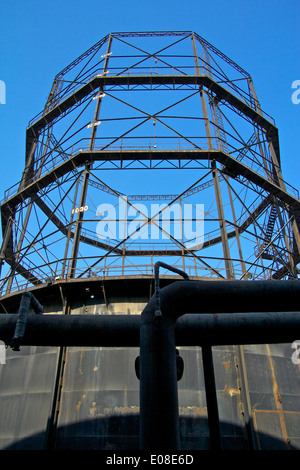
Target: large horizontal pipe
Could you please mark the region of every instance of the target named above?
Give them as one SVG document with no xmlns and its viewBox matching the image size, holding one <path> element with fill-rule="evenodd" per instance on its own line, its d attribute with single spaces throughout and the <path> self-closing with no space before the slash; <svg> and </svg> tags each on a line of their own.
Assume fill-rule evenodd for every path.
<svg viewBox="0 0 300 470">
<path fill-rule="evenodd" d="M 249 344 L 288 343 L 300 338 L 300 312 L 275 312 L 271 313 L 261 312 L 262 313 L 212 314 L 188 314 L 181 317 L 177 320 L 175 327 L 176 346 Z M 140 315 L 73 315 L 51 314 L 37 315 L 31 314 L 28 318 L 25 334 L 21 345 L 52 346 L 75 346 L 140 347 Z M 17 320 L 17 314 L 1 314 L 0 319 L 0 340 L 7 341 L 13 337 Z"/>
<path fill-rule="evenodd" d="M 165 287 L 160 290 L 160 306 L 163 316 L 168 319 L 173 323 L 181 316 L 189 313 L 193 314 L 212 313 L 273 312 L 300 311 L 300 284 L 299 280 L 283 281 L 206 281 L 181 280 L 173 283 Z M 153 296 L 148 303 L 142 314 L 143 322 L 150 321 L 154 314 L 156 307 L 156 296 Z"/>
<path fill-rule="evenodd" d="M 139 338 L 140 316 L 128 315 L 73 315 L 53 314 L 35 315 L 33 314 L 28 316 L 27 325 L 21 345 L 50 346 L 104 346 L 111 347 L 132 346 L 139 347 Z M 0 316 L 0 339 L 6 341 L 13 337 L 17 319 L 17 314 L 4 314 Z"/>
</svg>

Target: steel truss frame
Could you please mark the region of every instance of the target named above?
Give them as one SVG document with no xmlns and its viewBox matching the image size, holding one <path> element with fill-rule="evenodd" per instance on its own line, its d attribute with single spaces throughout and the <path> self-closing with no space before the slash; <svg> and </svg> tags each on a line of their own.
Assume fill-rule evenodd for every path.
<svg viewBox="0 0 300 470">
<path fill-rule="evenodd" d="M 156 32 L 110 33 L 75 60 L 55 77 L 45 108 L 30 122 L 26 132 L 26 149 L 25 168 L 20 182 L 6 192 L 1 207 L 3 239 L 0 259 L 6 270 L 1 281 L 2 294 L 59 278 L 76 278 L 94 275 L 106 276 L 121 259 L 121 269 L 114 271 L 123 276 L 131 266 L 139 274 L 142 264 L 154 266 L 154 257 L 168 257 L 177 266 L 181 264 L 196 277 L 214 277 L 220 279 L 274 279 L 297 278 L 300 247 L 299 226 L 300 203 L 297 191 L 284 181 L 281 171 L 278 131 L 273 119 L 263 111 L 257 98 L 251 75 L 195 32 Z M 167 201 L 155 215 L 144 214 L 144 221 L 132 233 L 114 240 L 103 240 L 95 235 L 95 217 L 84 211 L 90 201 L 95 208 L 95 197 L 101 194 L 126 203 L 126 207 L 140 214 L 139 201 Z M 125 170 L 184 170 L 196 173 L 196 180 L 176 189 L 176 194 L 128 194 L 128 187 L 113 188 L 109 180 L 104 181 L 109 169 L 121 173 Z M 199 192 L 209 209 L 204 217 L 208 228 L 201 249 L 188 249 L 186 240 L 177 238 L 157 224 L 156 218 L 177 205 L 192 200 L 193 205 L 201 201 Z M 137 244 L 131 240 L 131 235 L 154 224 L 169 242 Z M 143 130 L 151 122 L 155 133 Z M 176 219 L 183 229 L 183 213 Z M 105 100 L 109 100 L 110 107 L 106 108 Z M 153 105 L 158 97 L 156 111 Z M 143 261 L 136 264 L 135 257 Z"/>
</svg>

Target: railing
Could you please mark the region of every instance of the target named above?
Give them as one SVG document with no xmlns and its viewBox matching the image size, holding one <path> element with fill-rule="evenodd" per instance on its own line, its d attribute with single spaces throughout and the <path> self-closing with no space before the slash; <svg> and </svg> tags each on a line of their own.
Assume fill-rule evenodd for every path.
<svg viewBox="0 0 300 470">
<path fill-rule="evenodd" d="M 209 148 L 206 137 L 193 136 L 179 137 L 150 137 L 147 136 L 143 137 L 101 137 L 95 139 L 96 144 L 93 149 L 95 151 L 111 150 L 120 151 L 128 151 L 147 150 L 151 151 L 160 150 L 208 150 Z M 80 151 L 87 151 L 90 138 L 82 138 L 72 146 L 72 154 L 76 154 Z M 217 138 L 211 138 L 213 145 Z M 102 145 L 98 145 L 100 141 Z"/>
<path fill-rule="evenodd" d="M 245 77 L 238 80 L 231 80 L 223 75 L 219 70 L 203 62 L 198 69 L 194 66 L 171 65 L 167 67 L 158 66 L 152 67 L 109 67 L 109 70 L 103 74 L 103 69 L 97 66 L 93 71 L 89 70 L 87 73 L 82 75 L 79 80 L 73 82 L 61 80 L 57 85 L 58 92 L 53 98 L 50 107 L 53 108 L 66 99 L 92 80 L 98 76 L 149 76 L 166 75 L 170 76 L 191 75 L 197 76 L 202 75 L 210 77 L 213 76 L 214 80 L 249 106 L 256 110 L 256 106 L 252 95 L 248 88 L 248 79 Z M 28 124 L 28 129 L 45 114 L 45 110 L 43 110 L 32 118 Z M 267 113 L 260 108 L 260 111 L 264 117 L 274 124 L 274 119 Z M 238 85 L 241 81 L 246 84 L 247 88 L 245 91 Z M 198 85 L 195 84 L 190 86 L 196 87 Z M 192 58 L 187 56 L 188 60 Z"/>
<path fill-rule="evenodd" d="M 106 265 L 104 260 L 104 265 L 91 267 L 83 266 L 77 267 L 70 278 L 69 271 L 70 259 L 66 260 L 54 261 L 46 265 L 38 267 L 32 267 L 27 263 L 23 261 L 22 265 L 28 270 L 28 274 L 32 274 L 32 278 L 26 280 L 20 275 L 14 276 L 14 281 L 10 290 L 10 293 L 23 291 L 34 287 L 34 277 L 38 278 L 40 282 L 40 286 L 56 283 L 62 281 L 71 281 L 77 278 L 106 280 L 115 277 L 131 276 L 136 277 L 154 277 L 154 267 L 159 255 L 153 255 L 149 254 L 144 257 L 146 259 L 151 258 L 152 262 L 137 265 L 131 264 L 126 264 L 126 257 L 123 264 L 113 265 L 112 258 L 107 258 L 110 264 Z M 185 260 L 184 264 L 174 264 L 175 267 L 187 273 L 190 278 L 215 278 L 219 275 L 226 279 L 225 266 L 211 267 L 207 265 L 202 265 L 197 261 L 197 257 L 185 258 L 178 254 L 177 259 Z M 277 270 L 273 267 L 268 266 L 258 273 L 251 275 L 251 279 L 265 279 L 272 276 L 272 272 Z M 240 279 L 243 274 L 240 259 L 232 260 L 233 273 L 236 279 Z M 6 282 L 10 278 L 7 277 L 1 280 L 0 292 L 0 296 L 6 295 Z M 215 230 L 205 236 L 206 241 L 212 240 L 215 236 L 220 234 L 219 230 Z M 85 259 L 92 264 L 100 258 L 98 257 Z M 255 268 L 255 263 L 247 262 L 243 262 Z M 161 275 L 170 275 L 170 273 L 162 270 Z M 254 253 L 258 254 L 261 247 L 258 246 Z M 63 273 L 63 262 L 65 265 Z M 165 247 L 170 248 L 166 243 Z M 177 250 L 180 251 L 180 246 Z M 78 262 L 82 261 L 79 258 Z"/>
<path fill-rule="evenodd" d="M 208 150 L 207 137 L 188 137 L 184 138 L 176 137 L 147 137 L 125 137 L 121 138 L 113 137 L 101 137 L 95 139 L 94 151 L 110 150 L 121 151 L 147 150 L 151 151 L 162 150 L 182 150 L 201 149 Z M 48 154 L 48 158 L 51 154 L 54 154 L 53 158 L 47 160 L 47 155 L 44 155 L 45 162 L 42 167 L 38 169 L 39 174 L 38 178 L 53 170 L 57 163 L 57 159 L 60 155 L 62 160 L 59 164 L 75 155 L 81 151 L 88 151 L 90 138 L 82 138 L 64 150 L 64 153 L 55 149 L 51 149 Z M 0 202 L 1 204 L 17 193 L 21 183 L 20 181 L 4 191 L 4 197 Z M 26 187 L 37 180 L 37 176 L 27 180 Z M 213 145 L 217 138 L 212 138 Z"/>
<path fill-rule="evenodd" d="M 208 150 L 209 148 L 207 137 L 191 136 L 182 137 L 174 136 L 158 136 L 154 137 L 144 136 L 134 137 L 130 136 L 120 137 L 97 137 L 95 140 L 94 151 L 100 151 L 109 150 L 122 152 L 123 151 L 134 151 L 141 150 L 154 152 L 161 150 L 171 150 L 175 151 L 194 150 Z M 89 151 L 90 138 L 81 138 L 65 148 L 60 147 L 67 143 L 67 141 L 63 142 L 51 149 L 45 154 L 42 151 L 43 157 L 43 167 L 36 170 L 40 177 L 49 172 L 57 165 L 67 160 L 81 151 Z M 20 181 L 5 191 L 2 203 L 18 192 Z M 238 150 L 229 142 L 227 142 L 231 155 L 237 154 L 237 159 L 240 159 L 240 155 L 245 148 Z M 257 165 L 265 174 L 265 167 L 253 158 L 245 153 L 245 157 L 250 161 L 249 165 L 251 168 L 251 163 Z M 210 137 L 211 147 L 218 150 L 220 142 L 224 142 L 218 137 Z M 296 189 L 286 183 L 298 199 L 299 195 Z M 27 186 L 36 180 L 36 176 L 27 180 Z M 35 163 L 37 167 L 39 163 L 39 158 Z M 239 141 L 236 145 L 240 145 Z"/>
<path fill-rule="evenodd" d="M 89 279 L 97 278 L 101 280 L 110 279 L 114 277 L 132 276 L 137 277 L 154 277 L 154 264 L 129 265 L 123 264 L 125 265 L 120 265 L 94 268 L 90 268 L 84 278 Z M 55 274 L 51 271 L 47 273 L 44 273 L 42 279 L 40 277 L 41 285 L 50 284 L 61 281 L 70 281 L 74 280 L 84 272 L 88 268 L 77 268 L 74 277 L 70 278 L 68 274 L 61 276 L 61 270 Z M 176 268 L 183 270 L 191 277 L 204 277 L 203 270 L 207 272 L 207 277 L 211 277 L 211 273 L 209 269 L 204 266 L 178 265 L 176 263 Z M 22 291 L 32 288 L 34 284 L 29 280 L 24 281 L 22 277 L 23 282 L 15 281 L 11 288 L 10 293 Z M 0 290 L 0 296 L 4 296 L 6 293 L 6 286 L 3 286 Z M 164 273 L 162 269 L 161 276 L 171 274 L 167 271 Z"/>
<path fill-rule="evenodd" d="M 183 138 L 175 137 L 133 137 L 113 138 L 101 137 L 95 139 L 96 144 L 93 151 L 106 151 L 108 150 L 121 152 L 124 151 L 134 151 L 141 150 L 154 152 L 161 150 L 183 151 L 186 150 L 208 150 L 207 137 L 192 137 Z M 67 148 L 63 154 L 53 149 L 49 153 L 56 153 L 53 158 L 48 160 L 42 167 L 38 169 L 39 178 L 53 170 L 56 166 L 58 157 L 61 157 L 60 164 L 82 151 L 88 151 L 89 138 L 83 138 Z M 19 191 L 20 185 L 20 181 L 4 191 L 4 196 L 0 202 L 2 204 Z M 300 196 L 298 190 L 284 180 L 282 180 L 290 194 L 299 200 Z M 262 169 L 263 177 L 266 171 L 265 167 L 247 156 L 247 159 L 256 164 L 258 169 Z M 218 138 L 213 136 L 211 139 L 213 148 L 217 148 Z M 26 181 L 26 187 L 38 179 L 34 177 Z M 231 153 L 232 155 L 238 151 L 234 150 Z M 123 158 L 120 154 L 120 160 Z M 181 158 L 177 157 L 176 160 Z"/>
</svg>

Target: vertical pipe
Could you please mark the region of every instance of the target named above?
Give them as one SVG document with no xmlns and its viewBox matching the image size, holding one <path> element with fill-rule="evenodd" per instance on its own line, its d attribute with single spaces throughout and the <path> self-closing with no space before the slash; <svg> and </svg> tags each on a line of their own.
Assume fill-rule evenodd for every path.
<svg viewBox="0 0 300 470">
<path fill-rule="evenodd" d="M 202 354 L 204 375 L 206 396 L 208 418 L 208 422 L 210 439 L 210 445 L 212 450 L 221 450 L 221 439 L 219 423 L 219 417 L 217 399 L 214 371 L 212 352 L 211 346 L 207 345 L 202 347 Z"/>
<path fill-rule="evenodd" d="M 155 265 L 155 292 L 152 298 L 154 302 L 154 309 L 148 304 L 142 312 L 140 332 L 140 449 L 145 450 L 166 451 L 179 449 L 179 420 L 178 401 L 176 355 L 175 330 L 175 319 L 164 317 L 161 312 L 160 301 L 159 268 L 163 267 L 179 274 L 188 280 L 188 275 L 180 270 L 158 261 Z"/>
<path fill-rule="evenodd" d="M 161 451 L 176 450 L 179 448 L 179 427 L 178 404 L 175 340 L 173 328 L 170 325 L 162 316 L 157 316 L 149 323 L 142 324 L 140 331 L 140 449 L 145 450 Z"/>
<path fill-rule="evenodd" d="M 96 106 L 95 110 L 93 123 L 96 124 L 99 118 L 99 115 L 102 101 L 101 94 L 103 92 L 103 88 L 100 88 L 98 95 Z M 109 54 L 111 50 L 112 36 L 113 35 L 110 35 L 108 41 L 107 51 L 105 57 L 103 69 L 103 73 L 107 72 L 108 61 L 109 59 Z M 94 126 L 92 126 L 89 149 L 92 150 L 94 149 L 95 139 L 96 139 L 97 127 L 95 124 Z"/>
</svg>

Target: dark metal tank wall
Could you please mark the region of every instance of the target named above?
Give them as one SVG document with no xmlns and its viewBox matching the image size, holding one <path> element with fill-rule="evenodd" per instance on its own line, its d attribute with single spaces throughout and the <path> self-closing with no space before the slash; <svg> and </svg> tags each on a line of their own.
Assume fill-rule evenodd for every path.
<svg viewBox="0 0 300 470">
<path fill-rule="evenodd" d="M 6 364 L 0 365 L 0 449 L 97 449 L 126 450 L 139 448 L 139 381 L 135 374 L 134 362 L 139 353 L 139 348 L 75 347 L 62 348 L 50 347 L 21 347 L 20 353 L 6 349 Z M 298 364 L 293 364 L 291 343 L 282 345 L 213 346 L 213 355 L 222 442 L 223 449 L 300 449 L 300 373 Z M 208 449 L 210 444 L 201 348 L 197 346 L 183 347 L 177 346 L 185 363 L 183 377 L 178 383 L 180 422 L 180 444 L 182 449 Z M 89 291 L 76 285 L 77 294 L 69 292 L 69 298 L 73 297 L 70 314 L 112 314 L 139 315 L 151 295 L 150 282 L 143 280 L 135 297 L 127 281 L 125 288 L 107 287 L 105 301 L 103 293 L 89 285 Z M 57 292 L 41 291 L 39 299 L 45 307 L 45 315 L 62 312 L 62 304 Z M 13 302 L 5 304 L 7 312 L 16 312 Z M 90 293 L 84 298 L 84 292 Z"/>
<path fill-rule="evenodd" d="M 0 365 L 0 449 L 16 449 L 20 450 L 35 449 L 45 449 L 47 445 L 48 427 L 50 422 L 58 355 L 57 348 L 31 346 L 33 347 L 22 347 L 21 352 L 13 352 L 8 349 L 6 355 L 6 364 Z"/>
<path fill-rule="evenodd" d="M 252 422 L 254 445 L 259 449 L 300 449 L 300 373 L 299 364 L 294 364 L 291 359 L 294 350 L 290 344 L 275 345 L 277 344 L 268 345 L 244 346 L 244 365 L 246 372 L 246 379 L 245 383 L 248 407 L 251 411 L 250 417 Z"/>
<path fill-rule="evenodd" d="M 68 348 L 66 359 L 64 381 L 55 444 L 58 449 L 85 449 L 126 450 L 139 448 L 139 384 L 134 371 L 134 361 L 139 353 L 138 348 L 97 348 Z M 179 349 L 185 363 L 185 370 L 182 380 L 178 383 L 181 443 L 181 449 L 209 449 L 209 435 L 201 349 L 197 347 L 184 347 Z M 220 347 L 215 352 L 215 361 L 218 369 L 221 373 L 218 382 L 218 398 L 222 422 L 221 427 L 224 448 L 242 449 L 247 447 L 244 431 L 244 420 L 239 407 L 240 398 L 237 386 L 237 374 L 234 365 L 230 371 L 228 365 L 233 360 L 234 348 Z"/>
<path fill-rule="evenodd" d="M 138 348 L 75 347 L 66 349 L 63 379 L 63 384 L 54 447 L 60 449 L 139 449 L 139 382 L 135 374 L 134 362 L 139 353 Z M 111 299 L 107 307 L 104 302 L 82 306 L 74 306 L 72 313 L 77 314 L 116 314 L 139 315 L 146 302 L 136 302 L 132 299 Z"/>
</svg>

